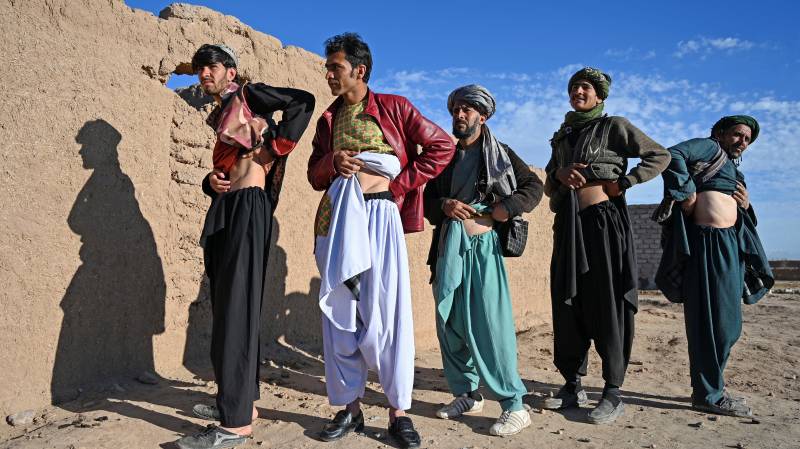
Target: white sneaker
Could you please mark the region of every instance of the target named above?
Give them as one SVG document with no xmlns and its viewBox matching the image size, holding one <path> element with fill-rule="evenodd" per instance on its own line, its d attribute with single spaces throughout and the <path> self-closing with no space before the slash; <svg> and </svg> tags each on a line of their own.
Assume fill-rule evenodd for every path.
<svg viewBox="0 0 800 449">
<path fill-rule="evenodd" d="M 465 394 L 457 397 L 449 404 L 443 407 L 436 412 L 436 414 L 439 418 L 446 419 L 456 418 L 462 415 L 469 415 L 478 414 L 483 411 L 484 402 L 483 398 L 476 400 Z"/>
<path fill-rule="evenodd" d="M 508 411 L 504 411 L 492 426 L 489 431 L 491 435 L 500 436 L 510 436 L 518 433 L 531 424 L 531 420 L 529 412 L 523 409 L 514 412 Z"/>
</svg>

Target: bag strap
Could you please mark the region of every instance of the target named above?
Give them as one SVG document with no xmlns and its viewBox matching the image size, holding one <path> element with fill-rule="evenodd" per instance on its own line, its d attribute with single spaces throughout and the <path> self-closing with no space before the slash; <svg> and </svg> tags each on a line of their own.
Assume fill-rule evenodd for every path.
<svg viewBox="0 0 800 449">
<path fill-rule="evenodd" d="M 703 161 L 693 164 L 689 169 L 691 175 L 695 177 L 699 176 L 703 182 L 706 182 L 718 173 L 725 164 L 727 160 L 727 156 L 717 141 L 715 141 L 717 147 L 717 151 L 710 161 Z"/>
</svg>

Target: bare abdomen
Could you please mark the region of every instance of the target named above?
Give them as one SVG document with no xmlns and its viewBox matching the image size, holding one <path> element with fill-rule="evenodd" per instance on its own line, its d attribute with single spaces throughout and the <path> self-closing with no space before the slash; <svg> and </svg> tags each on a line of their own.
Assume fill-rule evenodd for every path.
<svg viewBox="0 0 800 449">
<path fill-rule="evenodd" d="M 374 193 L 388 191 L 390 180 L 383 176 L 374 173 L 366 169 L 363 168 L 356 174 L 363 193 Z"/>
<path fill-rule="evenodd" d="M 484 216 L 463 220 L 462 224 L 463 224 L 465 231 L 469 236 L 480 235 L 490 231 L 493 229 L 494 222 L 493 218 L 489 215 L 490 216 Z"/>
<path fill-rule="evenodd" d="M 255 162 L 253 157 L 243 157 L 238 159 L 231 169 L 229 174 L 231 183 L 231 187 L 230 191 L 233 191 L 250 187 L 257 187 L 264 188 L 266 178 L 264 168 L 259 163 Z"/>
<path fill-rule="evenodd" d="M 705 191 L 697 194 L 697 199 L 692 218 L 696 224 L 709 226 L 717 228 L 727 228 L 735 225 L 737 217 L 737 204 L 735 199 L 730 195 L 722 192 L 712 191 Z"/>
<path fill-rule="evenodd" d="M 609 197 L 604 190 L 603 185 L 588 185 L 577 190 L 577 196 L 579 204 L 579 209 L 582 210 L 590 206 L 609 200 Z"/>
</svg>

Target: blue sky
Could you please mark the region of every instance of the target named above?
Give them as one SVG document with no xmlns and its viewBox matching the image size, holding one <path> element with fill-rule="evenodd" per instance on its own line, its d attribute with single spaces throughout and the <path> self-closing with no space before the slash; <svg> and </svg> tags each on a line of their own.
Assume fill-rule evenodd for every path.
<svg viewBox="0 0 800 449">
<path fill-rule="evenodd" d="M 770 258 L 800 258 L 800 163 L 796 115 L 800 108 L 800 32 L 795 22 L 800 13 L 800 2 L 763 0 L 759 2 L 576 2 L 428 2 L 410 1 L 398 2 L 247 2 L 193 1 L 238 18 L 244 23 L 282 41 L 320 54 L 325 38 L 344 31 L 358 31 L 371 46 L 375 65 L 370 83 L 374 90 L 405 95 L 425 114 L 450 131 L 450 121 L 444 106 L 447 95 L 456 86 L 475 82 L 485 85 L 497 96 L 498 113 L 488 122 L 497 136 L 515 149 L 529 163 L 543 167 L 550 155 L 548 140 L 569 108 L 565 84 L 571 73 L 583 65 L 599 67 L 614 77 L 606 112 L 624 116 L 666 147 L 691 137 L 706 136 L 712 124 L 723 115 L 746 113 L 756 117 L 763 128 L 758 140 L 745 152 L 741 169 L 746 175 L 752 201 L 760 218 L 759 230 Z M 660 200 L 660 179 L 631 189 L 630 203 L 652 203 Z M 130 6 L 157 13 L 169 3 L 149 0 L 127 1 Z M 187 82 L 175 76 L 168 84 L 173 87 Z"/>
</svg>

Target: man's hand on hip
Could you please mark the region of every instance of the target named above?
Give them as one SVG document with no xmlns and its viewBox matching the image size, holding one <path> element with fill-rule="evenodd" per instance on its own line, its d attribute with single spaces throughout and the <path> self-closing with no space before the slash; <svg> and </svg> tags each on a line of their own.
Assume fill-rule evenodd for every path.
<svg viewBox="0 0 800 449">
<path fill-rule="evenodd" d="M 692 215 L 696 204 L 697 198 L 697 193 L 693 192 L 683 201 L 680 204 L 682 210 L 687 217 Z"/>
</svg>

